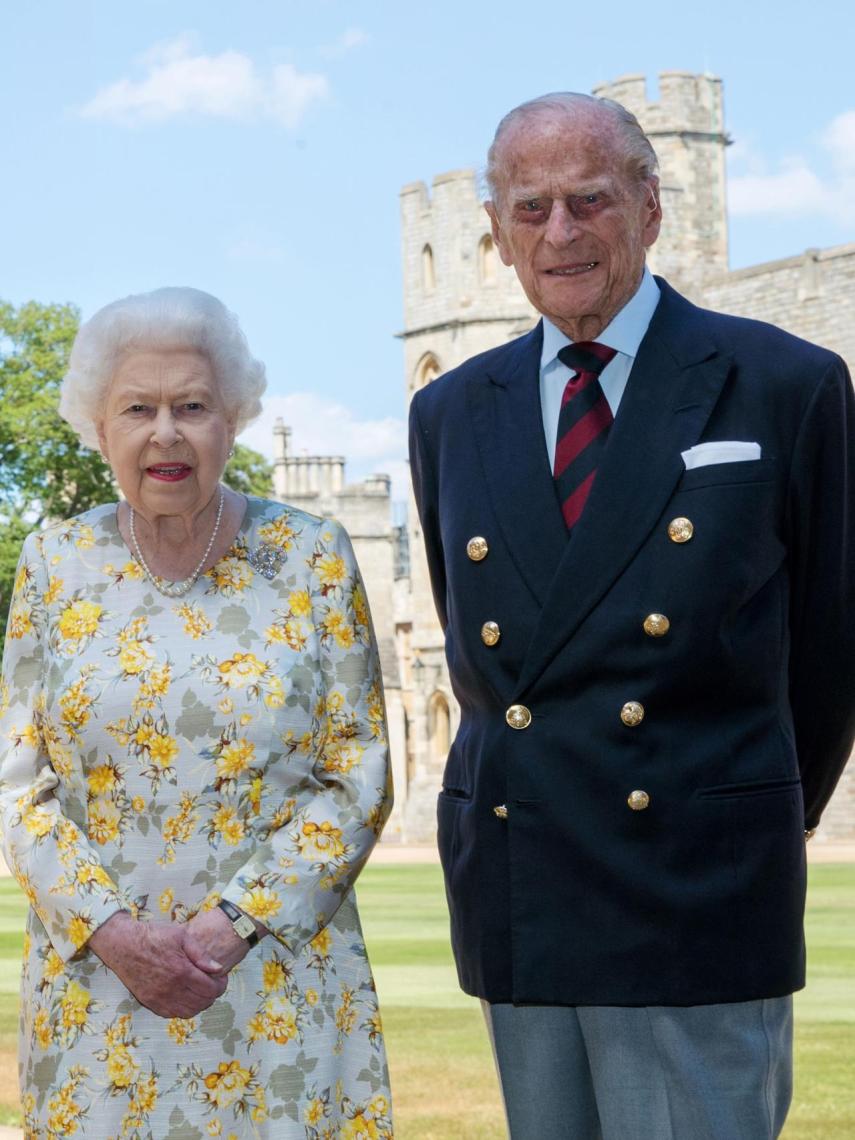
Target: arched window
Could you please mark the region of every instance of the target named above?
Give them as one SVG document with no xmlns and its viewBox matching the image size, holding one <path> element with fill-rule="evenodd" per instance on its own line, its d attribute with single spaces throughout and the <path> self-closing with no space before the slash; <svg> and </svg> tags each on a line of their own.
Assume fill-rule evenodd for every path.
<svg viewBox="0 0 855 1140">
<path fill-rule="evenodd" d="M 429 726 L 432 757 L 438 761 L 445 761 L 449 750 L 450 742 L 450 714 L 447 700 L 442 693 L 437 692 L 430 698 L 429 709 Z"/>
<path fill-rule="evenodd" d="M 435 281 L 434 258 L 432 248 L 430 244 L 425 244 L 422 250 L 422 282 L 423 290 L 427 293 L 434 291 L 436 282 Z"/>
<path fill-rule="evenodd" d="M 494 284 L 497 279 L 497 252 L 492 237 L 486 233 L 479 242 L 478 253 L 479 276 L 482 284 Z"/>
<path fill-rule="evenodd" d="M 415 376 L 415 391 L 424 387 L 439 376 L 442 371 L 439 361 L 433 353 L 427 353 L 422 357 L 417 366 Z"/>
</svg>

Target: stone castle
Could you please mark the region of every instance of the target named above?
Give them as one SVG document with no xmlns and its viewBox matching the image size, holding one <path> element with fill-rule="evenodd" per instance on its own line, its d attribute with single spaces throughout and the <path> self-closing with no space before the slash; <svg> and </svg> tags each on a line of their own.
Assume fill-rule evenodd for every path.
<svg viewBox="0 0 855 1140">
<path fill-rule="evenodd" d="M 628 76 L 596 88 L 594 93 L 617 100 L 637 115 L 659 156 L 664 221 L 662 232 L 648 259 L 652 269 L 699 305 L 771 322 L 838 352 L 855 372 L 855 243 L 822 250 L 812 249 L 788 258 L 736 271 L 728 270 L 725 152 L 729 139 L 725 129 L 721 81 L 711 76 L 667 71 L 659 76 L 659 100 L 649 102 L 644 76 Z M 365 579 L 383 661 L 397 804 L 385 836 L 389 841 L 422 842 L 434 839 L 435 797 L 458 715 L 444 659 L 442 635 L 435 618 L 417 515 L 411 501 L 405 523 L 392 525 L 389 478 L 379 475 L 353 486 L 345 482 L 344 458 L 292 455 L 288 428 L 276 423 L 275 486 L 278 497 L 310 511 L 337 517 L 349 529 Z M 474 171 L 460 170 L 435 176 L 431 192 L 422 182 L 406 185 L 401 192 L 404 316 L 403 340 L 407 397 L 466 358 L 528 331 L 537 319 L 511 270 L 503 266 L 494 248 Z M 824 818 L 816 842 L 855 838 L 855 763 L 853 759 Z"/>
</svg>

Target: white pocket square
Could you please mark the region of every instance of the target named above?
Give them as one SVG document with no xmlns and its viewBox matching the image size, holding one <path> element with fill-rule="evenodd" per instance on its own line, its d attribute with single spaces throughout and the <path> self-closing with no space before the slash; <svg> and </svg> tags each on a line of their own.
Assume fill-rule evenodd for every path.
<svg viewBox="0 0 855 1140">
<path fill-rule="evenodd" d="M 734 441 L 712 441 L 699 444 L 681 453 L 687 470 L 713 464 L 756 460 L 760 459 L 762 454 L 760 445 L 756 442 Z"/>
</svg>

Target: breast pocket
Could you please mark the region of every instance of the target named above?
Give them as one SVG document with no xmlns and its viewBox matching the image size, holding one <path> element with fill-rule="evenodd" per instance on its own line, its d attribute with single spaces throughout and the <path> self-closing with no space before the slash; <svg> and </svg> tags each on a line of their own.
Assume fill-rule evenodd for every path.
<svg viewBox="0 0 855 1140">
<path fill-rule="evenodd" d="M 685 471 L 677 488 L 678 493 L 706 487 L 769 482 L 775 481 L 777 469 L 777 461 L 772 457 L 753 460 L 709 464 Z"/>
</svg>

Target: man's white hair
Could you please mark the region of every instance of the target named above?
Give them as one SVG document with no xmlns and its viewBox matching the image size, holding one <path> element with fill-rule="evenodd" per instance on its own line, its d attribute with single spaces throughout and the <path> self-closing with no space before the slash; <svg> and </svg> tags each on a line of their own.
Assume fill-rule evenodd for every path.
<svg viewBox="0 0 855 1140">
<path fill-rule="evenodd" d="M 606 112 L 619 132 L 629 177 L 640 184 L 649 183 L 657 178 L 658 164 L 656 153 L 636 117 L 618 102 L 607 98 L 572 92 L 554 92 L 530 100 L 509 111 L 499 123 L 489 150 L 485 178 L 491 198 L 495 201 L 500 192 L 501 174 L 501 144 L 505 135 L 516 125 L 546 112 L 576 113 L 587 110 Z"/>
<path fill-rule="evenodd" d="M 129 353 L 166 349 L 191 349 L 203 353 L 210 362 L 229 417 L 233 418 L 236 435 L 262 411 L 260 397 L 266 387 L 265 366 L 252 356 L 236 316 L 215 297 L 192 287 L 165 287 L 146 293 L 131 295 L 104 306 L 80 327 L 72 348 L 68 371 L 62 381 L 59 414 L 77 431 L 83 444 L 95 450 L 99 446 L 96 426 L 102 417 L 108 387 L 123 357 Z"/>
</svg>

